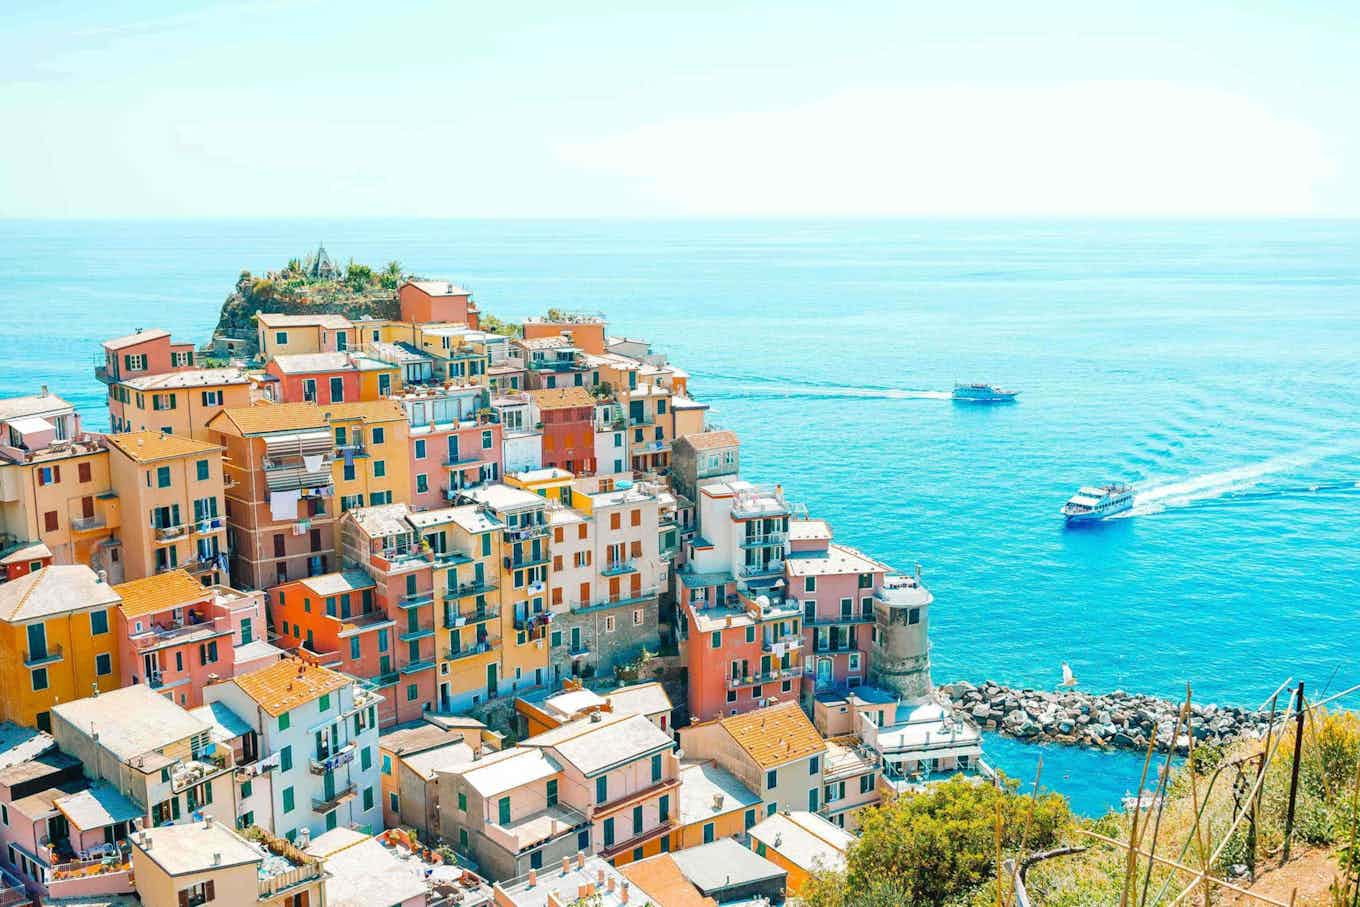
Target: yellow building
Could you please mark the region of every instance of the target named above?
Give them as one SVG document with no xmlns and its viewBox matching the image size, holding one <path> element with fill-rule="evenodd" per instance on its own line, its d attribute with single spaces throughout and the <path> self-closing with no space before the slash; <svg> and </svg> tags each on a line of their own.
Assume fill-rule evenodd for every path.
<svg viewBox="0 0 1360 907">
<path fill-rule="evenodd" d="M 179 568 L 214 583 L 226 579 L 222 556 L 227 552 L 222 447 L 188 437 L 146 431 L 107 436 L 110 477 L 122 511 L 128 515 L 120 535 L 124 579 L 132 580 Z"/>
<path fill-rule="evenodd" d="M 547 499 L 523 489 L 497 483 L 469 491 L 467 495 L 488 510 L 501 526 L 502 542 L 499 583 L 503 683 L 498 687 L 501 693 L 532 689 L 548 682 L 548 628 L 552 617 L 548 604 L 551 568 L 550 536 Z"/>
<path fill-rule="evenodd" d="M 506 474 L 505 484 L 538 494 L 546 499 L 559 502 L 567 506 L 573 506 L 573 474 L 560 468 L 550 467 L 513 474 Z"/>
<path fill-rule="evenodd" d="M 119 432 L 156 431 L 207 439 L 207 422 L 225 408 L 249 406 L 254 396 L 254 379 L 241 368 L 223 368 L 179 370 L 132 378 L 110 384 L 108 398 L 111 426 Z"/>
<path fill-rule="evenodd" d="M 357 507 L 409 502 L 412 485 L 410 473 L 409 425 L 400 406 L 388 399 L 352 403 L 330 404 L 320 408 L 327 419 L 334 437 L 335 457 L 331 467 L 340 512 Z"/>
<path fill-rule="evenodd" d="M 106 570 L 115 581 L 121 567 L 107 550 L 120 525 L 118 501 L 111 491 L 107 451 L 96 439 L 83 433 L 74 406 L 45 389 L 38 395 L 0 399 L 0 497 L 0 551 L 6 552 L 42 545 L 56 563 L 89 563 Z"/>
<path fill-rule="evenodd" d="M 279 354 L 313 353 L 339 351 L 357 348 L 358 333 L 355 325 L 343 315 L 328 313 L 304 314 L 261 313 L 256 316 L 259 351 L 262 358 L 267 359 Z"/>
<path fill-rule="evenodd" d="M 50 731 L 52 706 L 119 687 L 119 650 L 111 613 L 121 601 L 114 589 L 86 565 L 53 565 L 0 585 L 0 719 Z"/>
<path fill-rule="evenodd" d="M 436 622 L 436 652 L 439 659 L 437 701 L 441 712 L 460 712 L 489 696 L 489 691 L 498 685 L 502 650 L 501 608 L 498 588 L 501 571 L 503 528 L 499 522 L 473 505 L 411 513 L 408 518 L 432 553 Z"/>
</svg>

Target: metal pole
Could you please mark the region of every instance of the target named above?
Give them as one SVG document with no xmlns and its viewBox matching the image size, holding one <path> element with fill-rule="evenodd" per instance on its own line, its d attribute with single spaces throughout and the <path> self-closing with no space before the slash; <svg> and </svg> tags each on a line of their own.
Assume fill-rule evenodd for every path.
<svg viewBox="0 0 1360 907">
<path fill-rule="evenodd" d="M 1296 729 L 1292 762 L 1288 804 L 1285 827 L 1281 866 L 1288 862 L 1290 855 L 1290 847 L 1295 815 L 1295 809 L 1303 739 L 1304 712 L 1303 708 L 1304 684 L 1301 680 L 1296 690 L 1295 705 Z"/>
</svg>

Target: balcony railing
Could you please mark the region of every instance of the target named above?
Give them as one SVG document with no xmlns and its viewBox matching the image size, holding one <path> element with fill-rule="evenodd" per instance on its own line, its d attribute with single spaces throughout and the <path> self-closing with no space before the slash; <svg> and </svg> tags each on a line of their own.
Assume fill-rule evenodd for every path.
<svg viewBox="0 0 1360 907">
<path fill-rule="evenodd" d="M 574 613 L 583 613 L 638 604 L 652 600 L 658 594 L 658 587 L 650 586 L 634 592 L 630 590 L 613 597 L 604 597 L 587 602 L 573 601 L 570 605 L 570 611 Z"/>
<path fill-rule="evenodd" d="M 355 796 L 357 792 L 357 785 L 352 781 L 335 790 L 333 794 L 328 796 L 324 793 L 312 797 L 312 810 L 319 813 L 329 812 L 337 806 Z"/>
<path fill-rule="evenodd" d="M 404 675 L 408 675 L 421 672 L 427 670 L 433 669 L 435 663 L 433 658 L 416 660 L 400 667 L 399 672 Z"/>
<path fill-rule="evenodd" d="M 479 455 L 473 455 L 464 453 L 460 453 L 452 456 L 447 456 L 441 461 L 444 468 L 454 468 L 472 465 L 482 462 L 482 457 Z"/>
<path fill-rule="evenodd" d="M 403 595 L 399 602 L 399 607 L 405 609 L 409 609 L 421 607 L 432 604 L 434 596 L 433 591 L 420 592 Z"/>
<path fill-rule="evenodd" d="M 836 654 L 856 652 L 861 650 L 855 640 L 823 641 L 815 638 L 812 649 L 814 654 Z"/>
<path fill-rule="evenodd" d="M 548 562 L 549 556 L 547 551 L 543 549 L 538 556 L 530 555 L 523 557 L 517 558 L 509 556 L 503 558 L 505 569 L 517 569 L 544 564 Z"/>
<path fill-rule="evenodd" d="M 55 644 L 42 649 L 25 651 L 25 666 L 30 668 L 60 661 L 63 657 L 63 648 L 61 644 Z"/>
<path fill-rule="evenodd" d="M 853 613 L 849 615 L 842 614 L 834 616 L 817 616 L 810 619 L 805 618 L 805 624 L 812 626 L 826 626 L 860 624 L 871 624 L 875 622 L 874 614 Z"/>
<path fill-rule="evenodd" d="M 630 560 L 618 560 L 616 561 L 608 562 L 600 572 L 604 576 L 613 576 L 636 572 L 636 567 L 634 561 Z"/>
<path fill-rule="evenodd" d="M 155 527 L 155 536 L 158 541 L 166 541 L 178 538 L 188 533 L 188 527 L 184 524 L 169 526 Z"/>
<path fill-rule="evenodd" d="M 459 613 L 449 613 L 444 616 L 444 625 L 446 629 L 454 629 L 498 618 L 500 614 L 500 608 L 496 606 L 489 606 L 484 608 L 475 609 L 471 611 Z"/>
<path fill-rule="evenodd" d="M 72 529 L 77 532 L 85 532 L 103 528 L 107 525 L 107 521 L 104 515 L 100 514 L 96 514 L 89 517 L 82 517 L 72 518 L 70 522 Z"/>
<path fill-rule="evenodd" d="M 279 893 L 294 887 L 323 878 L 323 864 L 319 861 L 298 866 L 263 879 L 258 879 L 257 884 L 258 900 L 263 901 L 273 900 Z"/>
<path fill-rule="evenodd" d="M 549 527 L 545 525 L 530 525 L 528 526 L 506 527 L 504 531 L 504 540 L 508 542 L 522 541 L 547 535 Z"/>
<path fill-rule="evenodd" d="M 458 660 L 488 653 L 492 651 L 492 646 L 487 642 L 479 642 L 472 646 L 460 649 L 446 648 L 444 655 L 445 660 Z"/>
<path fill-rule="evenodd" d="M 433 636 L 435 632 L 433 625 L 429 624 L 418 623 L 413 629 L 408 625 L 406 631 L 398 635 L 401 642 L 408 642 Z"/>
<path fill-rule="evenodd" d="M 738 570 L 738 575 L 744 578 L 750 578 L 773 575 L 782 574 L 784 567 L 784 562 L 782 561 L 772 561 L 762 564 L 744 565 Z"/>
<path fill-rule="evenodd" d="M 741 541 L 741 548 L 753 548 L 773 546 L 778 545 L 782 546 L 787 540 L 787 533 L 781 532 L 773 532 L 760 535 L 744 537 Z"/>
<path fill-rule="evenodd" d="M 312 774 L 322 775 L 352 762 L 356 750 L 355 744 L 352 742 L 338 748 L 331 748 L 328 752 L 324 752 L 313 757 L 309 761 L 309 767 Z"/>
<path fill-rule="evenodd" d="M 766 652 L 772 652 L 778 644 L 783 644 L 785 648 L 797 649 L 803 645 L 803 638 L 797 634 L 790 634 L 785 636 L 775 638 L 765 639 L 762 644 L 762 650 Z"/>
<path fill-rule="evenodd" d="M 198 520 L 191 524 L 191 528 L 195 533 L 206 534 L 219 531 L 223 529 L 225 525 L 224 517 L 219 516 L 209 517 Z"/>
<path fill-rule="evenodd" d="M 375 688 L 382 688 L 394 686 L 398 683 L 400 676 L 398 672 L 387 672 L 375 676 L 371 679 Z"/>
<path fill-rule="evenodd" d="M 483 580 L 475 582 L 461 584 L 456 587 L 447 589 L 444 596 L 446 600 L 457 599 L 490 592 L 498 588 L 498 584 L 493 581 Z"/>
</svg>

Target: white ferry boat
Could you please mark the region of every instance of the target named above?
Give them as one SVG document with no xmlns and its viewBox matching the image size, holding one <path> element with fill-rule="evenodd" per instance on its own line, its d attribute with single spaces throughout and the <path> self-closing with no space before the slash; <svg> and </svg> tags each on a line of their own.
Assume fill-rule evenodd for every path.
<svg viewBox="0 0 1360 907">
<path fill-rule="evenodd" d="M 956 383 L 953 390 L 952 399 L 956 401 L 984 403 L 1013 402 L 1018 395 L 1019 391 L 1014 391 L 983 383 L 961 384 Z"/>
<path fill-rule="evenodd" d="M 1122 483 L 1113 483 L 1100 487 L 1082 487 L 1061 509 L 1061 513 L 1069 523 L 1099 520 L 1133 508 L 1134 492 L 1130 485 Z"/>
</svg>

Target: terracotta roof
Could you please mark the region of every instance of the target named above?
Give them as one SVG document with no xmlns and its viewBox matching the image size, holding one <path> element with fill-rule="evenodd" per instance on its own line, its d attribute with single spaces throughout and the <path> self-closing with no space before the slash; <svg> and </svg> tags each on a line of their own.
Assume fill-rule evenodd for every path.
<svg viewBox="0 0 1360 907">
<path fill-rule="evenodd" d="M 102 346 L 106 349 L 113 350 L 164 337 L 170 337 L 169 331 L 162 329 L 151 329 L 116 338 L 103 342 Z"/>
<path fill-rule="evenodd" d="M 542 389 L 527 391 L 535 403 L 541 410 L 551 410 L 586 407 L 593 407 L 596 399 L 583 387 L 570 386 L 563 388 Z"/>
<path fill-rule="evenodd" d="M 179 569 L 119 584 L 111 587 L 122 598 L 121 611 L 128 618 L 159 612 L 203 600 L 210 594 L 208 590 L 183 569 Z"/>
<path fill-rule="evenodd" d="M 686 435 L 680 438 L 696 450 L 707 450 L 739 446 L 739 439 L 733 431 L 721 430 Z"/>
<path fill-rule="evenodd" d="M 233 682 L 271 716 L 276 717 L 292 709 L 353 683 L 352 679 L 338 672 L 294 659 L 285 659 L 259 670 L 235 677 Z"/>
<path fill-rule="evenodd" d="M 641 890 L 646 897 L 658 907 L 717 907 L 717 903 L 713 898 L 702 895 L 684 875 L 669 853 L 626 864 L 618 870 Z"/>
<path fill-rule="evenodd" d="M 736 716 L 720 719 L 721 724 L 738 744 L 764 769 L 781 765 L 823 752 L 826 747 L 825 741 L 796 702 L 785 702 Z"/>
<path fill-rule="evenodd" d="M 322 412 L 329 415 L 332 422 L 361 419 L 371 422 L 404 421 L 405 415 L 403 408 L 393 400 L 373 400 L 369 401 L 330 404 L 321 407 Z"/>
<path fill-rule="evenodd" d="M 326 424 L 321 409 L 312 403 L 273 403 L 259 402 L 251 406 L 225 409 L 210 420 L 206 427 L 224 431 L 229 423 L 238 433 L 244 436 L 282 431 L 323 428 Z"/>
<path fill-rule="evenodd" d="M 221 452 L 222 448 L 218 445 L 207 443 L 183 436 L 148 430 L 121 434 L 106 435 L 105 438 L 109 445 L 134 461 L 143 463 L 162 459 Z"/>
<path fill-rule="evenodd" d="M 85 565 L 53 565 L 34 571 L 0 586 L 0 621 L 14 622 L 46 617 L 92 607 L 116 605 L 119 601 L 118 593 L 105 582 L 101 581 L 92 569 Z"/>
</svg>

